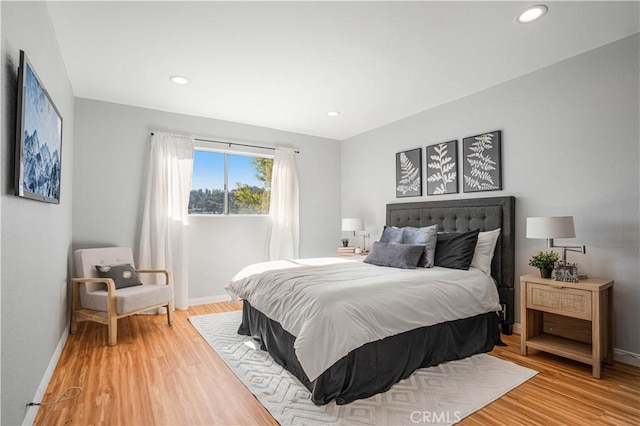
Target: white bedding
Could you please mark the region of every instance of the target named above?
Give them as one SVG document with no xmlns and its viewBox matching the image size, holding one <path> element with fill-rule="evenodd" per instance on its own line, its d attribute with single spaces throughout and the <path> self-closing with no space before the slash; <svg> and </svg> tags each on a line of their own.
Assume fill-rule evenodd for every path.
<svg viewBox="0 0 640 426">
<path fill-rule="evenodd" d="M 310 380 L 314 380 L 328 368 L 351 351 L 367 343 L 418 328 L 448 321 L 470 317 L 500 309 L 498 293 L 494 281 L 477 268 L 466 271 L 436 267 L 430 269 L 420 268 L 409 270 L 384 267 L 338 258 L 288 261 L 265 262 L 249 266 L 238 273 L 226 288 L 231 295 L 244 299 L 269 318 L 280 323 L 284 329 L 296 337 L 294 348 L 301 365 Z"/>
</svg>

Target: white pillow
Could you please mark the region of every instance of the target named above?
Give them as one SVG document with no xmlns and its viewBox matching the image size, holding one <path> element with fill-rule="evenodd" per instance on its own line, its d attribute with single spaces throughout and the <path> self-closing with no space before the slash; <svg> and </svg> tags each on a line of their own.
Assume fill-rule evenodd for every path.
<svg viewBox="0 0 640 426">
<path fill-rule="evenodd" d="M 498 229 L 479 233 L 473 258 L 470 266 L 479 269 L 489 276 L 491 275 L 491 264 L 497 242 L 501 230 L 499 227 Z"/>
</svg>

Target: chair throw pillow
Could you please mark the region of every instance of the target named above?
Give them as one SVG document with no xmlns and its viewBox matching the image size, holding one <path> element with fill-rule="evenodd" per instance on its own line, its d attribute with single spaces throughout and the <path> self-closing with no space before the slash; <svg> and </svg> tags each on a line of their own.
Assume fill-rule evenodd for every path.
<svg viewBox="0 0 640 426">
<path fill-rule="evenodd" d="M 135 286 L 143 285 L 135 271 L 134 267 L 130 264 L 122 264 L 120 265 L 107 266 L 103 265 L 96 265 L 95 267 L 99 278 L 110 278 L 114 280 L 116 289 L 118 289 Z"/>
<path fill-rule="evenodd" d="M 420 258 L 424 252 L 424 245 L 390 244 L 378 242 L 374 242 L 369 254 L 363 262 L 375 265 L 407 269 L 414 269 L 418 263 Z"/>
</svg>

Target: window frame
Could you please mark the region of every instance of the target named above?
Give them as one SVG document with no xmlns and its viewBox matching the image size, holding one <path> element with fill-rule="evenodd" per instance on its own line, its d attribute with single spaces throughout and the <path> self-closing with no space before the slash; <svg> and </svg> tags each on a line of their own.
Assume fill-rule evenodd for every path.
<svg viewBox="0 0 640 426">
<path fill-rule="evenodd" d="M 226 148 L 224 149 L 216 148 L 202 144 L 196 144 L 194 147 L 194 160 L 195 158 L 195 151 L 209 152 L 214 153 L 219 153 L 224 155 L 224 178 L 223 182 L 224 204 L 223 213 L 219 214 L 205 213 L 187 213 L 191 217 L 265 217 L 269 216 L 269 213 L 243 213 L 239 214 L 229 213 L 229 209 L 228 168 L 228 155 L 265 158 L 273 160 L 275 159 L 275 154 L 267 154 L 261 153 L 251 150 L 234 149 Z M 193 186 L 190 190 L 194 190 Z"/>
</svg>

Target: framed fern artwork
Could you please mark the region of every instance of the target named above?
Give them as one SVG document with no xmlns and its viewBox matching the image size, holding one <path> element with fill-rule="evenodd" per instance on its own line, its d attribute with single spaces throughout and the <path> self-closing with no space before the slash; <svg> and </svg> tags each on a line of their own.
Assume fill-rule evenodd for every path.
<svg viewBox="0 0 640 426">
<path fill-rule="evenodd" d="M 458 193 L 458 179 L 457 140 L 431 145 L 426 147 L 427 195 L 434 195 Z"/>
<path fill-rule="evenodd" d="M 418 196 L 422 196 L 422 148 L 415 149 L 401 152 L 396 154 L 396 198 Z"/>
<path fill-rule="evenodd" d="M 501 131 L 494 131 L 479 135 L 465 138 L 463 140 L 463 190 L 465 193 L 472 192 L 502 190 L 501 155 Z"/>
</svg>

